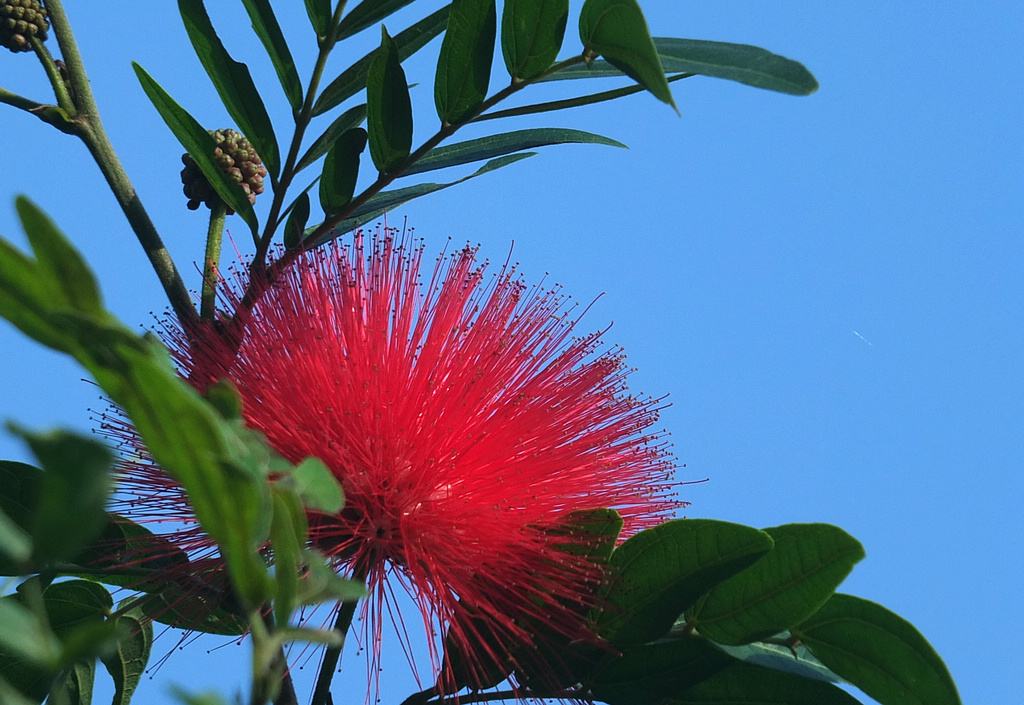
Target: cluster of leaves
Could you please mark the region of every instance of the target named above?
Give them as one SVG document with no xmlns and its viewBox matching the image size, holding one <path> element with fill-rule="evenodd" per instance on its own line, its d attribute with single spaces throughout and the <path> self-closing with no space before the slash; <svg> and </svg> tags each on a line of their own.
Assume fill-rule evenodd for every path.
<svg viewBox="0 0 1024 705">
<path fill-rule="evenodd" d="M 112 459 L 110 451 L 94 440 L 65 433 L 37 435 L 19 429 L 43 468 L 8 462 L 0 464 L 0 566 L 6 575 L 34 575 L 0 605 L 0 671 L 7 679 L 0 686 L 20 695 L 22 701 L 88 703 L 93 666 L 97 655 L 121 681 L 115 702 L 125 704 L 146 660 L 153 618 L 176 627 L 216 633 L 253 634 L 257 673 L 267 673 L 263 686 L 269 695 L 280 683 L 279 649 L 284 642 L 301 640 L 338 645 L 335 633 L 289 626 L 293 611 L 301 605 L 359 599 L 363 586 L 341 578 L 307 544 L 307 511 L 338 512 L 345 502 L 340 485 L 321 461 L 311 458 L 293 466 L 275 454 L 261 436 L 241 423 L 238 397 L 229 385 L 213 386 L 205 399 L 178 377 L 161 343 L 131 332 L 106 311 L 91 271 L 54 224 L 25 198 L 16 204 L 32 249 L 32 257 L 0 239 L 0 314 L 36 341 L 74 357 L 129 416 L 155 459 L 181 484 L 202 527 L 218 543 L 227 575 L 204 576 L 188 567 L 189 556 L 125 519 L 105 513 Z M 141 593 L 113 612 L 109 593 L 99 583 L 124 587 Z M 50 583 L 57 576 L 77 576 L 75 581 Z"/>
<path fill-rule="evenodd" d="M 885 608 L 867 600 L 834 592 L 865 553 L 859 542 L 837 527 L 824 524 L 790 524 L 761 530 L 732 523 L 699 519 L 674 520 L 641 532 L 613 549 L 622 522 L 614 512 L 604 510 L 575 516 L 573 529 L 599 538 L 589 556 L 607 575 L 588 618 L 601 644 L 571 642 L 542 630 L 536 635 L 540 650 L 532 659 L 541 669 L 531 673 L 530 658 L 483 674 L 465 667 L 473 659 L 456 652 L 448 663 L 459 685 L 475 689 L 494 686 L 512 675 L 525 686 L 527 696 L 605 702 L 609 705 L 702 704 L 856 705 L 857 699 L 834 684 L 851 683 L 883 705 L 958 705 L 960 701 L 954 684 L 940 657 L 911 624 Z"/>
</svg>

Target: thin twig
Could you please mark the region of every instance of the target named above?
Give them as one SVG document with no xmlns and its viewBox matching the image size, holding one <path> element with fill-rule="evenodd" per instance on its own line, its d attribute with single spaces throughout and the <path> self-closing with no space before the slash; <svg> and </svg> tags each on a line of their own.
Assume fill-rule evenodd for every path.
<svg viewBox="0 0 1024 705">
<path fill-rule="evenodd" d="M 327 705 L 330 695 L 330 687 L 344 644 L 344 640 L 339 647 L 328 647 L 325 651 L 317 677 L 312 700 L 312 705 Z M 341 603 L 333 629 L 343 635 L 347 634 L 352 622 L 357 604 L 357 600 Z"/>
</svg>

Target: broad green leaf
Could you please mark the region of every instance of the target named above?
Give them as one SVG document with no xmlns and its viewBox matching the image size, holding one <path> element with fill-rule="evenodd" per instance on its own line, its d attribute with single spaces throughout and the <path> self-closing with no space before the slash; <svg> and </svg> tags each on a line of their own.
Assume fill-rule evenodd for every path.
<svg viewBox="0 0 1024 705">
<path fill-rule="evenodd" d="M 331 28 L 331 20 L 332 20 L 330 0 L 305 0 L 306 11 L 314 30 L 319 38 L 326 37 Z"/>
<path fill-rule="evenodd" d="M 246 617 L 225 603 L 228 599 L 224 595 L 183 591 L 166 590 L 161 593 L 155 593 L 140 600 L 139 608 L 145 617 L 162 624 L 175 628 L 190 631 L 228 636 L 238 636 L 249 632 Z"/>
<path fill-rule="evenodd" d="M 284 231 L 284 243 L 287 249 L 293 249 L 300 244 L 310 215 L 311 207 L 308 193 L 303 192 L 296 200 L 293 208 L 288 216 Z"/>
<path fill-rule="evenodd" d="M 748 663 L 789 673 L 799 676 L 834 683 L 842 681 L 838 675 L 829 669 L 815 657 L 807 647 L 801 644 L 788 645 L 760 642 L 736 646 L 715 644 L 715 646 L 734 658 Z"/>
<path fill-rule="evenodd" d="M 554 61 L 562 44 L 568 16 L 569 5 L 568 0 L 506 0 L 503 9 L 501 35 L 503 57 L 510 76 L 515 80 L 528 80 L 534 78 L 549 68 Z"/>
<path fill-rule="evenodd" d="M 723 644 L 742 644 L 765 638 L 791 628 L 808 618 L 823 605 L 864 554 L 863 548 L 858 541 L 837 527 L 825 524 L 789 524 L 765 530 L 775 542 L 772 551 L 762 560 L 714 588 L 686 616 L 704 637 Z"/>
<path fill-rule="evenodd" d="M 366 596 L 368 591 L 364 585 L 356 581 L 344 578 L 338 575 L 335 570 L 324 556 L 316 551 L 309 549 L 304 551 L 305 563 L 308 569 L 299 587 L 299 599 L 302 604 L 307 605 L 330 601 L 350 602 Z"/>
<path fill-rule="evenodd" d="M 48 280 L 39 271 L 39 265 L 5 241 L 0 239 L 0 314 L 25 334 L 47 346 L 65 352 L 70 352 L 70 342 L 57 322 L 40 308 L 39 302 L 47 301 L 56 306 L 63 298 L 61 291 L 55 291 Z"/>
<path fill-rule="evenodd" d="M 683 519 L 670 521 L 639 533 L 617 548 L 610 559 L 608 585 L 605 595 L 605 607 L 596 620 L 599 634 L 618 646 L 647 642 L 660 637 L 669 631 L 678 616 L 712 587 L 761 559 L 772 548 L 772 538 L 765 533 L 742 525 L 703 519 Z"/>
<path fill-rule="evenodd" d="M 53 685 L 47 698 L 47 705 L 88 705 L 92 704 L 93 688 L 96 668 L 94 659 L 87 659 L 74 663 L 66 669 Z"/>
<path fill-rule="evenodd" d="M 0 565 L 9 561 L 15 565 L 21 564 L 28 560 L 32 551 L 32 544 L 28 534 L 23 530 L 0 509 L 0 558 Z M 0 573 L 4 572 L 0 568 Z"/>
<path fill-rule="evenodd" d="M 367 132 L 361 128 L 357 127 L 349 130 L 336 140 L 327 155 L 322 172 L 319 191 L 321 206 L 327 216 L 333 214 L 344 208 L 351 200 L 357 180 L 361 154 L 367 145 Z"/>
<path fill-rule="evenodd" d="M 812 616 L 792 631 L 828 667 L 883 705 L 961 705 L 955 684 L 941 658 L 915 627 L 902 618 L 878 604 L 845 594 L 835 594 Z"/>
<path fill-rule="evenodd" d="M 661 702 L 665 705 L 860 705 L 858 700 L 832 684 L 817 680 L 804 678 L 790 674 L 741 662 L 735 662 L 706 679 Z"/>
<path fill-rule="evenodd" d="M 62 291 L 64 303 L 69 307 L 88 313 L 97 313 L 103 309 L 102 299 L 94 276 L 80 256 L 63 237 L 52 221 L 38 207 L 25 197 L 17 197 L 16 209 L 38 263 L 38 274 L 46 278 L 52 291 Z"/>
<path fill-rule="evenodd" d="M 20 690 L 15 688 L 8 680 L 0 675 L 0 701 L 6 705 L 38 705 L 38 699 L 28 699 Z"/>
<path fill-rule="evenodd" d="M 48 563 L 70 558 L 101 532 L 107 521 L 105 507 L 110 488 L 109 470 L 113 462 L 113 455 L 104 445 L 90 438 L 62 431 L 39 434 L 11 426 L 11 430 L 21 437 L 29 446 L 44 470 L 39 479 L 37 502 L 33 511 L 31 530 L 34 560 L 40 563 Z"/>
<path fill-rule="evenodd" d="M 229 378 L 222 378 L 204 390 L 203 397 L 209 404 L 215 408 L 224 420 L 235 421 L 242 419 L 243 401 L 236 385 Z"/>
<path fill-rule="evenodd" d="M 312 112 L 314 116 L 323 114 L 361 91 L 365 87 L 370 65 L 377 53 L 374 49 L 346 69 L 325 88 L 317 99 Z M 395 36 L 394 41 L 398 51 L 399 59 L 403 61 L 428 43 L 445 29 L 449 17 L 450 6 L 446 5 Z"/>
<path fill-rule="evenodd" d="M 454 0 L 442 45 L 435 78 L 435 104 L 438 115 L 443 123 L 450 124 L 458 123 L 470 117 L 486 98 L 494 49 L 496 26 L 496 13 L 494 0 Z"/>
<path fill-rule="evenodd" d="M 182 577 L 188 575 L 189 559 L 182 549 L 144 527 L 118 515 L 109 515 L 106 526 L 98 537 L 80 553 L 71 558 L 68 565 L 62 568 L 62 572 L 74 575 L 87 576 L 96 581 L 144 592 L 159 592 Z"/>
<path fill-rule="evenodd" d="M 271 6 L 270 0 L 242 0 L 250 19 L 254 30 L 267 51 L 289 103 L 295 113 L 299 112 L 303 100 L 302 87 L 290 50 Z"/>
<path fill-rule="evenodd" d="M 190 155 L 221 199 L 232 209 L 240 215 L 254 233 L 258 232 L 258 222 L 247 196 L 240 186 L 218 167 L 214 159 L 214 152 L 216 145 L 211 135 L 160 86 L 141 66 L 133 62 L 133 67 L 144 91 L 174 135 Z"/>
<path fill-rule="evenodd" d="M 85 580 L 70 580 L 49 585 L 43 592 L 43 600 L 49 625 L 53 632 L 63 640 L 82 627 L 103 622 L 113 607 L 113 601 L 107 589 L 97 583 Z"/>
<path fill-rule="evenodd" d="M 659 37 L 653 40 L 661 63 L 666 73 L 689 73 L 730 80 L 765 89 L 795 95 L 806 95 L 814 92 L 818 87 L 817 79 L 800 63 L 752 45 L 702 40 Z M 569 66 L 539 79 L 545 81 L 585 78 L 601 78 L 623 76 L 622 72 L 607 62 L 598 60 L 589 63 Z"/>
<path fill-rule="evenodd" d="M 335 514 L 341 511 L 344 506 L 345 499 L 342 487 L 338 480 L 326 465 L 317 458 L 310 457 L 305 459 L 296 466 L 292 474 L 296 489 L 305 506 L 311 510 L 331 514 Z"/>
<path fill-rule="evenodd" d="M 456 692 L 466 687 L 479 691 L 493 688 L 507 678 L 513 669 L 513 659 L 505 657 L 509 648 L 492 629 L 492 621 L 480 616 L 478 612 L 461 600 L 457 603 L 452 621 L 471 641 L 472 652 L 466 653 L 463 639 L 456 638 L 456 632 L 451 624 L 445 635 L 444 648 L 444 660 L 440 673 L 446 692 Z"/>
<path fill-rule="evenodd" d="M 360 226 L 397 206 L 419 197 L 445 189 L 535 155 L 537 152 L 524 152 L 494 159 L 488 162 L 471 174 L 460 179 L 445 183 L 426 183 L 400 189 L 384 191 L 369 199 L 346 219 L 337 224 L 314 244 L 319 245 L 334 239 Z"/>
<path fill-rule="evenodd" d="M 337 39 L 341 40 L 354 35 L 388 16 L 412 2 L 412 0 L 363 0 L 344 17 L 338 26 Z"/>
<path fill-rule="evenodd" d="M 367 81 L 367 123 L 371 156 L 377 169 L 382 172 L 387 172 L 400 163 L 408 156 L 411 147 L 413 127 L 410 97 L 405 73 L 402 67 L 395 42 L 382 26 L 381 41 L 377 54 L 370 65 Z"/>
<path fill-rule="evenodd" d="M 636 84 L 629 86 L 571 98 L 526 105 L 484 113 L 473 120 L 475 122 L 568 109 L 604 102 L 635 94 L 645 90 L 642 86 Z M 666 77 L 668 83 L 692 77 L 697 74 L 683 73 Z"/>
<path fill-rule="evenodd" d="M 436 148 L 405 170 L 403 176 L 420 173 L 492 158 L 541 146 L 570 143 L 585 144 L 597 144 L 622 148 L 627 148 L 624 144 L 612 139 L 584 131 L 564 128 L 536 128 L 522 130 L 479 138 Z"/>
<path fill-rule="evenodd" d="M 624 521 L 616 510 L 602 508 L 590 510 L 578 510 L 571 512 L 558 524 L 545 530 L 546 535 L 554 539 L 553 547 L 570 555 L 584 557 L 589 561 L 602 566 L 608 562 L 613 551 Z"/>
<path fill-rule="evenodd" d="M 660 702 L 684 692 L 688 688 L 709 678 L 734 663 L 732 659 L 705 640 L 693 636 L 627 648 L 620 656 L 596 669 L 591 687 L 595 698 L 610 705 L 647 705 Z"/>
<path fill-rule="evenodd" d="M 347 131 L 360 126 L 366 117 L 367 107 L 364 103 L 349 109 L 336 118 L 331 124 L 313 143 L 304 155 L 299 160 L 296 167 L 296 172 L 303 170 L 328 152 L 338 138 Z"/>
<path fill-rule="evenodd" d="M 46 666 L 56 664 L 60 654 L 60 644 L 49 630 L 30 609 L 26 607 L 17 596 L 7 596 L 0 599 L 0 661 L 9 660 L 12 656 L 35 665 Z"/>
<path fill-rule="evenodd" d="M 196 53 L 230 115 L 256 150 L 271 175 L 276 178 L 280 168 L 280 160 L 277 143 L 269 116 L 247 66 L 234 60 L 227 51 L 216 32 L 205 9 L 204 0 L 178 0 L 179 11 Z"/>
<path fill-rule="evenodd" d="M 602 55 L 606 60 L 642 85 L 660 100 L 674 107 L 676 107 L 664 76 L 665 72 L 648 30 L 646 21 L 636 0 L 586 0 L 580 14 L 579 23 L 580 37 L 586 51 Z"/>
<path fill-rule="evenodd" d="M 275 487 L 273 494 L 273 518 L 271 528 L 271 543 L 274 553 L 274 571 L 276 587 L 274 602 L 274 615 L 276 624 L 283 627 L 290 623 L 291 615 L 298 603 L 299 557 L 305 538 L 305 516 L 301 516 L 302 532 L 296 530 L 296 515 L 302 515 L 302 508 L 296 495 L 287 491 L 280 487 Z"/>
</svg>

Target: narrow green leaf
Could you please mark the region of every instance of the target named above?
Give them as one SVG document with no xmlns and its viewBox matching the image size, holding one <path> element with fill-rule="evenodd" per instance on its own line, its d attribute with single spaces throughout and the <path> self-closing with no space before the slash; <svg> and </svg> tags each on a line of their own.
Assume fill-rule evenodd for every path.
<svg viewBox="0 0 1024 705">
<path fill-rule="evenodd" d="M 0 509 L 0 555 L 17 565 L 23 563 L 29 559 L 32 551 L 32 544 L 28 534 L 23 530 Z"/>
<path fill-rule="evenodd" d="M 586 51 L 601 55 L 612 64 L 635 80 L 663 102 L 676 107 L 664 76 L 665 72 L 648 30 L 646 21 L 636 0 L 586 0 L 580 14 L 579 23 L 580 37 Z"/>
<path fill-rule="evenodd" d="M 841 681 L 840 677 L 829 669 L 803 644 L 787 645 L 773 643 L 756 642 L 738 646 L 715 644 L 717 648 L 736 659 L 747 663 L 785 672 L 805 678 L 817 679 L 826 682 L 837 683 Z"/>
<path fill-rule="evenodd" d="M 330 0 L 305 0 L 306 11 L 314 30 L 319 38 L 325 37 L 329 33 L 332 18 L 331 11 Z"/>
<path fill-rule="evenodd" d="M 303 192 L 296 200 L 294 206 L 289 214 L 284 231 L 284 243 L 287 249 L 293 249 L 300 244 L 310 215 L 310 199 L 307 192 Z"/>
<path fill-rule="evenodd" d="M 736 662 L 672 697 L 662 701 L 666 705 L 860 705 L 858 700 L 832 684 L 740 662 Z"/>
<path fill-rule="evenodd" d="M 271 543 L 274 553 L 274 572 L 276 587 L 274 602 L 274 615 L 276 624 L 283 627 L 290 623 L 292 613 L 298 604 L 299 565 L 299 555 L 305 540 L 305 531 L 300 536 L 296 530 L 295 521 L 296 515 L 303 512 L 297 496 L 276 486 L 273 493 L 273 518 L 271 528 Z M 294 503 L 295 507 L 289 506 Z"/>
<path fill-rule="evenodd" d="M 405 73 L 401 66 L 396 43 L 382 26 L 381 44 L 369 70 L 367 81 L 367 121 L 371 158 L 380 172 L 387 172 L 407 157 L 411 147 L 413 127 L 411 105 Z"/>
<path fill-rule="evenodd" d="M 333 227 L 316 245 L 324 244 L 370 221 L 393 208 L 419 197 L 445 189 L 535 155 L 537 152 L 524 152 L 491 160 L 470 175 L 454 181 L 445 183 L 426 183 L 400 189 L 384 191 L 369 199 L 350 216 Z"/>
<path fill-rule="evenodd" d="M 350 37 L 384 19 L 403 7 L 410 4 L 413 0 L 363 0 L 344 17 L 339 25 L 337 36 L 339 40 Z"/>
<path fill-rule="evenodd" d="M 77 662 L 68 667 L 53 685 L 47 698 L 47 705 L 91 705 L 96 668 L 94 659 L 87 659 Z"/>
<path fill-rule="evenodd" d="M 289 48 L 272 8 L 269 0 L 242 0 L 250 19 L 254 30 L 266 49 L 277 74 L 285 94 L 294 112 L 299 112 L 303 100 L 301 83 Z"/>
<path fill-rule="evenodd" d="M 961 701 L 954 682 L 942 660 L 929 643 L 912 624 L 878 604 L 845 594 L 835 594 L 812 616 L 792 631 L 828 667 L 883 705 L 960 705 Z"/>
<path fill-rule="evenodd" d="M 337 478 L 323 462 L 316 458 L 310 457 L 305 459 L 296 466 L 292 474 L 298 493 L 306 507 L 312 510 L 329 514 L 336 514 L 343 509 L 345 500 L 342 487 Z"/>
<path fill-rule="evenodd" d="M 819 88 L 816 79 L 801 63 L 751 45 L 701 40 L 658 37 L 653 40 L 661 63 L 666 73 L 691 73 L 730 80 L 765 89 L 795 95 L 807 95 Z M 586 78 L 604 78 L 622 76 L 623 72 L 607 62 L 599 60 L 570 66 L 543 77 L 540 81 L 549 81 Z"/>
<path fill-rule="evenodd" d="M 216 192 L 226 204 L 240 215 L 254 233 L 258 232 L 258 222 L 247 196 L 240 186 L 219 168 L 214 159 L 215 142 L 208 132 L 186 111 L 140 66 L 133 62 L 133 68 L 145 92 L 169 128 L 185 149 L 194 159 L 202 172 Z"/>
<path fill-rule="evenodd" d="M 434 149 L 403 172 L 405 176 L 478 161 L 537 147 L 559 144 L 575 143 L 580 144 L 597 144 L 622 148 L 627 147 L 618 141 L 592 133 L 572 129 L 558 128 L 536 128 L 522 130 L 470 140 Z"/>
<path fill-rule="evenodd" d="M 179 9 L 187 32 L 199 59 L 210 78 L 228 112 L 260 156 L 272 176 L 276 177 L 281 167 L 277 143 L 269 116 L 247 66 L 234 60 L 227 51 L 216 32 L 205 9 L 204 0 L 178 0 Z"/>
<path fill-rule="evenodd" d="M 40 434 L 32 433 L 20 428 L 11 426 L 11 430 L 25 440 L 45 471 L 41 475 L 37 501 L 32 518 L 31 531 L 34 559 L 43 564 L 70 558 L 101 532 L 107 521 L 105 507 L 110 488 L 109 470 L 113 462 L 113 455 L 104 445 L 92 439 L 62 431 Z"/>
<path fill-rule="evenodd" d="M 338 138 L 347 131 L 360 126 L 366 117 L 367 109 L 366 104 L 360 104 L 349 109 L 336 118 L 331 124 L 313 143 L 304 155 L 299 160 L 296 167 L 296 172 L 303 170 L 328 152 Z"/>
<path fill-rule="evenodd" d="M 561 47 L 567 22 L 569 6 L 568 0 L 506 0 L 503 10 L 501 35 L 503 56 L 510 76 L 515 80 L 529 80 L 544 72 L 552 65 Z"/>
<path fill-rule="evenodd" d="M 319 188 L 321 206 L 327 216 L 339 211 L 349 203 L 353 195 L 358 175 L 360 156 L 367 144 L 367 132 L 357 127 L 348 131 L 341 136 L 330 149 L 325 160 Z"/>
<path fill-rule="evenodd" d="M 365 88 L 370 65 L 377 53 L 375 49 L 364 56 L 342 72 L 324 89 L 314 105 L 312 115 L 317 116 L 323 114 L 359 92 Z M 394 41 L 398 49 L 399 60 L 403 61 L 423 47 L 444 30 L 448 20 L 450 5 L 446 5 L 395 36 Z"/>
<path fill-rule="evenodd" d="M 808 618 L 823 605 L 864 554 L 861 544 L 839 528 L 825 524 L 789 524 L 765 530 L 775 542 L 773 549 L 764 559 L 717 586 L 688 613 L 687 617 L 705 637 L 724 644 L 741 644 L 765 638 L 791 628 Z"/>
<path fill-rule="evenodd" d="M 63 292 L 63 299 L 69 307 L 88 313 L 95 313 L 103 309 L 102 300 L 96 280 L 86 264 L 54 224 L 37 206 L 24 196 L 18 196 L 15 203 L 18 215 L 37 260 L 39 274 L 46 277 L 51 288 Z"/>
<path fill-rule="evenodd" d="M 772 538 L 765 533 L 742 525 L 703 519 L 673 520 L 639 533 L 618 547 L 611 556 L 604 610 L 597 616 L 598 633 L 618 646 L 647 642 L 662 636 L 669 631 L 677 617 L 713 586 L 761 559 L 772 548 Z"/>
<path fill-rule="evenodd" d="M 496 30 L 496 13 L 494 0 L 454 0 L 438 62 L 435 79 L 435 103 L 438 115 L 443 123 L 452 124 L 460 122 L 470 116 L 486 98 L 493 56 Z"/>
<path fill-rule="evenodd" d="M 660 702 L 684 692 L 688 688 L 709 678 L 734 663 L 732 659 L 705 640 L 693 637 L 676 639 L 628 648 L 621 656 L 598 668 L 593 678 L 592 691 L 596 699 L 612 705 L 647 705 Z"/>
<path fill-rule="evenodd" d="M 645 90 L 642 86 L 636 84 L 630 86 L 566 99 L 544 102 L 484 113 L 473 120 L 475 122 L 568 109 L 604 102 L 635 94 Z M 683 73 L 666 77 L 668 83 L 692 77 L 697 74 Z"/>
<path fill-rule="evenodd" d="M 101 658 L 103 665 L 114 680 L 114 699 L 111 705 L 128 705 L 145 671 L 145 665 L 150 659 L 150 651 L 153 647 L 153 621 L 131 615 L 124 615 L 117 618 L 118 636 L 117 649 L 112 653 Z"/>
</svg>

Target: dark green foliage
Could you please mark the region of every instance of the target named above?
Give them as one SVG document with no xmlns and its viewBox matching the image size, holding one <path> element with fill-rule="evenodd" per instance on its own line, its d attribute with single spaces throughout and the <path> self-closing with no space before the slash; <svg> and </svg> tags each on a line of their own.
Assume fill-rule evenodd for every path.
<svg viewBox="0 0 1024 705">
<path fill-rule="evenodd" d="M 377 170 L 387 172 L 405 160 L 411 149 L 413 127 L 411 104 L 405 73 L 401 66 L 397 45 L 382 27 L 380 45 L 370 66 L 367 78 L 367 122 L 369 137 L 370 153 Z"/>
<path fill-rule="evenodd" d="M 435 76 L 435 104 L 438 115 L 443 123 L 452 124 L 462 121 L 477 110 L 487 95 L 496 34 L 496 13 L 494 0 L 455 0 L 452 4 Z"/>
<path fill-rule="evenodd" d="M 509 75 L 518 80 L 535 78 L 549 68 L 554 61 L 562 44 L 568 18 L 569 0 L 506 0 L 503 8 L 501 32 L 502 52 Z"/>
</svg>

